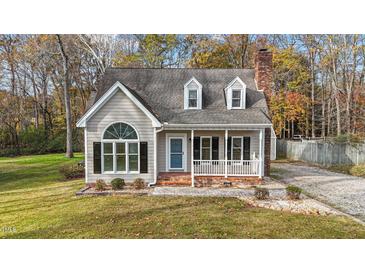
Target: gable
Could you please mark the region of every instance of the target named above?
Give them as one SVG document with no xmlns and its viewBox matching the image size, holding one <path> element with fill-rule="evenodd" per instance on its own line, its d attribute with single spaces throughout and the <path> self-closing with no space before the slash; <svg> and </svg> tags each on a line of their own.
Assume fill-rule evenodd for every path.
<svg viewBox="0 0 365 274">
<path fill-rule="evenodd" d="M 119 90 L 113 94 L 113 95 L 103 106 L 99 108 L 97 112 L 88 119 L 87 124 L 88 128 L 99 127 L 103 125 L 99 130 L 101 131 L 105 130 L 106 126 L 113 123 L 118 122 L 126 122 L 132 124 L 132 125 L 141 123 L 146 126 L 152 127 L 152 122 L 141 109 L 137 107 L 135 103 L 129 98 L 120 90 Z"/>
<path fill-rule="evenodd" d="M 151 111 L 144 105 L 140 98 L 137 97 L 123 85 L 117 81 L 116 83 L 88 110 L 85 114 L 77 123 L 77 127 L 85 127 L 87 122 L 107 103 L 113 98 L 114 98 L 115 94 L 121 93 L 125 96 L 125 100 L 133 104 L 135 108 L 137 108 L 145 114 L 151 121 L 154 127 L 160 127 L 161 124 Z M 123 108 L 117 106 L 113 111 L 120 112 Z"/>
</svg>

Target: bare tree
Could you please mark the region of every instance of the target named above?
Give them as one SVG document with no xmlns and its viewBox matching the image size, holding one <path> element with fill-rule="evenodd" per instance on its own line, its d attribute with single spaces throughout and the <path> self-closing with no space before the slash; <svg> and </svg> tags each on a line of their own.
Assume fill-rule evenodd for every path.
<svg viewBox="0 0 365 274">
<path fill-rule="evenodd" d="M 63 62 L 63 78 L 64 100 L 65 105 L 66 123 L 66 127 L 67 131 L 66 136 L 66 157 L 72 158 L 73 156 L 72 141 L 72 120 L 71 107 L 69 91 L 70 84 L 69 69 L 69 58 L 65 51 L 65 49 L 64 45 L 62 41 L 61 35 L 58 34 L 56 35 L 60 53 L 61 53 L 62 58 Z"/>
</svg>

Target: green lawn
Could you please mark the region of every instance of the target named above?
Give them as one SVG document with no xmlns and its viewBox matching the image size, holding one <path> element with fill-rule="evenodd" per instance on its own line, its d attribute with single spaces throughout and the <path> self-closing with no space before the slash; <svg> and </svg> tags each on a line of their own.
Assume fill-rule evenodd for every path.
<svg viewBox="0 0 365 274">
<path fill-rule="evenodd" d="M 98 197 L 76 197 L 75 192 L 84 186 L 83 180 L 63 181 L 58 172 L 58 167 L 66 162 L 76 162 L 82 159 L 81 155 L 77 153 L 75 159 L 67 160 L 60 153 L 51 155 L 27 156 L 12 158 L 0 158 L 0 237 L 5 238 L 365 238 L 365 227 L 345 217 L 321 217 L 300 215 L 247 207 L 241 200 L 226 198 L 199 198 L 132 196 Z M 16 228 L 13 232 L 3 230 L 9 228 Z"/>
</svg>

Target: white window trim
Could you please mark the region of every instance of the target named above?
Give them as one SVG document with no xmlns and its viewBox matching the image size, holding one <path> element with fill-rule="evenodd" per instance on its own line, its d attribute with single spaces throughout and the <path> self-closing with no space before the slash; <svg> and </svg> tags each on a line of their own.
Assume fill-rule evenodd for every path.
<svg viewBox="0 0 365 274">
<path fill-rule="evenodd" d="M 245 109 L 246 107 L 246 84 L 238 77 L 235 78 L 235 79 L 231 81 L 225 89 L 226 96 L 227 102 L 227 109 Z M 241 100 L 240 107 L 232 107 L 232 90 L 241 90 Z M 233 88 L 233 85 L 237 82 L 239 82 L 242 87 L 243 88 Z"/>
<path fill-rule="evenodd" d="M 101 137 L 101 173 L 104 174 L 140 174 L 140 140 L 139 133 L 135 127 L 131 124 L 127 122 L 123 121 L 114 121 L 106 126 L 103 131 Z M 104 139 L 104 134 L 107 129 L 113 124 L 117 124 L 115 123 L 124 123 L 132 127 L 135 131 L 137 135 L 137 139 Z M 124 143 L 125 145 L 126 166 L 126 170 L 124 171 L 117 171 L 117 158 L 116 147 L 116 143 Z M 104 171 L 104 143 L 112 143 L 113 155 L 113 171 Z M 138 166 L 138 170 L 136 171 L 129 171 L 129 144 L 131 143 L 136 143 L 137 145 L 138 157 L 137 162 Z"/>
<path fill-rule="evenodd" d="M 244 146 L 244 137 L 251 137 L 249 136 L 231 136 L 231 160 L 233 160 L 233 139 L 235 138 L 237 139 L 241 139 L 241 151 L 240 160 L 234 160 L 235 161 L 247 161 L 247 160 L 243 160 Z M 251 146 L 250 149 L 250 158 L 249 160 L 251 160 Z"/>
<path fill-rule="evenodd" d="M 200 160 L 205 161 L 212 161 L 212 136 L 200 136 Z M 208 160 L 203 160 L 202 157 L 202 140 L 203 138 L 208 139 L 210 139 L 210 159 Z"/>
<path fill-rule="evenodd" d="M 187 171 L 187 156 L 188 158 L 187 151 L 187 134 L 185 133 L 167 133 L 165 142 L 166 144 L 166 172 L 171 171 Z M 179 169 L 180 168 L 171 168 L 170 165 L 170 139 L 173 138 L 182 138 L 183 140 L 183 168 Z"/>
<path fill-rule="evenodd" d="M 242 161 L 243 159 L 243 136 L 231 136 L 231 160 L 234 161 Z M 240 150 L 241 148 L 240 156 L 240 160 L 234 160 L 233 157 L 233 139 L 240 139 Z"/>
<path fill-rule="evenodd" d="M 192 77 L 184 86 L 184 109 L 202 109 L 202 86 L 197 80 L 195 77 Z M 197 107 L 189 107 L 189 90 L 197 90 Z M 199 88 L 190 88 L 188 87 L 191 82 L 195 82 L 198 87 Z"/>
<path fill-rule="evenodd" d="M 188 108 L 191 109 L 197 109 L 198 107 L 198 89 L 188 89 L 188 99 L 187 97 L 188 103 Z M 196 91 L 196 98 L 190 98 L 190 92 L 192 91 Z M 196 100 L 196 107 L 194 107 L 190 106 L 190 100 Z"/>
<path fill-rule="evenodd" d="M 244 93 L 243 89 L 233 88 L 231 90 L 232 94 L 231 99 L 231 109 L 241 109 L 245 108 L 243 107 L 244 101 L 243 103 L 244 99 Z M 240 106 L 238 107 L 233 107 L 233 99 L 237 99 L 238 98 L 233 98 L 233 90 L 239 90 L 240 92 Z"/>
</svg>

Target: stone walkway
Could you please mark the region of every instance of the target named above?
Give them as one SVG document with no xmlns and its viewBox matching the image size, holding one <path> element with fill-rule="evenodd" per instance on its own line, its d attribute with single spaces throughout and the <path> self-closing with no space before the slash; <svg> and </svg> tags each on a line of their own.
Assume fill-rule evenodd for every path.
<svg viewBox="0 0 365 274">
<path fill-rule="evenodd" d="M 167 196 L 184 196 L 207 197 L 254 197 L 254 189 L 226 188 L 201 188 L 183 187 L 179 187 L 173 186 L 175 187 L 156 187 L 150 195 Z M 270 197 L 278 199 L 280 198 L 284 198 L 286 195 L 285 189 L 270 189 Z"/>
<path fill-rule="evenodd" d="M 353 176 L 332 172 L 316 167 L 308 166 L 304 164 L 298 163 L 293 164 L 289 163 L 273 163 L 271 173 L 283 183 L 296 185 L 304 190 L 308 195 L 325 203 L 333 206 L 348 214 L 358 218 L 363 221 L 365 221 L 365 179 Z"/>
<path fill-rule="evenodd" d="M 288 211 L 298 213 L 322 215 L 343 215 L 342 213 L 313 199 L 303 196 L 302 199 L 296 201 L 288 200 L 286 196 L 286 191 L 284 186 L 278 183 L 276 183 L 277 188 L 273 188 L 273 184 L 264 185 L 261 187 L 266 187 L 269 189 L 270 199 L 266 200 L 257 200 L 254 196 L 254 189 L 230 188 L 203 188 L 181 187 L 156 187 L 150 195 L 161 196 L 184 196 L 207 197 L 232 197 L 240 199 L 255 207 L 259 207 L 282 211 Z"/>
</svg>

